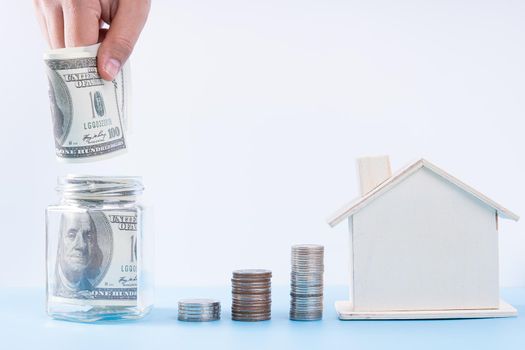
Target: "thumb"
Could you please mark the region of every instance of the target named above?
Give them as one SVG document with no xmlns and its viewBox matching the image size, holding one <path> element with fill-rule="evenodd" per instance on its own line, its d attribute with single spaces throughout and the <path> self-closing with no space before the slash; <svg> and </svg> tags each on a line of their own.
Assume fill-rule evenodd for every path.
<svg viewBox="0 0 525 350">
<path fill-rule="evenodd" d="M 99 73 L 104 80 L 112 80 L 118 73 L 130 55 L 136 43 L 144 25 L 149 12 L 150 4 L 150 0 L 119 0 L 117 10 L 104 39 L 102 42 L 97 55 L 97 64 Z"/>
</svg>

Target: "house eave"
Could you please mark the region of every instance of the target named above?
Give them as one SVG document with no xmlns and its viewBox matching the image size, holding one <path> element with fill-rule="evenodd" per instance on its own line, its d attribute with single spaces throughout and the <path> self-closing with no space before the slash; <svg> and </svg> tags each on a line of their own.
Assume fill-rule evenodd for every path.
<svg viewBox="0 0 525 350">
<path fill-rule="evenodd" d="M 510 219 L 515 221 L 519 221 L 519 216 L 489 198 L 480 192 L 471 187 L 425 159 L 421 159 L 402 169 L 377 187 L 362 197 L 358 198 L 344 206 L 327 219 L 327 223 L 333 228 L 343 221 L 353 215 L 366 206 L 375 199 L 423 167 L 424 167 L 473 196 L 496 211 L 500 217 Z"/>
</svg>

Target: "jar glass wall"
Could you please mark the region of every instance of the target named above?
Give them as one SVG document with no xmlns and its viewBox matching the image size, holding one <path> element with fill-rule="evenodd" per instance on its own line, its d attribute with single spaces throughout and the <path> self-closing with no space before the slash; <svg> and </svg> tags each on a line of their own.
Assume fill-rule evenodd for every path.
<svg viewBox="0 0 525 350">
<path fill-rule="evenodd" d="M 144 317 L 152 307 L 152 289 L 153 233 L 149 232 L 148 211 L 139 201 L 143 188 L 141 179 L 136 177 L 116 177 L 66 176 L 59 179 L 58 190 L 61 202 L 46 209 L 47 314 L 55 318 L 76 321 L 90 322 L 106 319 L 134 319 Z"/>
</svg>

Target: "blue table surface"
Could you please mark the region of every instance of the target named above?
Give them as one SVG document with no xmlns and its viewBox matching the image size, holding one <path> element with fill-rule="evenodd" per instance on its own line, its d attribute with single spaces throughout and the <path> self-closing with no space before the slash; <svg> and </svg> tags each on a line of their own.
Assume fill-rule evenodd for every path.
<svg viewBox="0 0 525 350">
<path fill-rule="evenodd" d="M 252 323 L 231 321 L 229 286 L 223 288 L 170 288 L 157 290 L 156 307 L 146 318 L 136 321 L 119 321 L 85 324 L 53 320 L 44 313 L 44 291 L 39 289 L 0 289 L 0 349 L 147 349 L 230 349 L 234 348 L 245 349 L 273 348 L 294 349 L 340 349 L 505 349 L 525 349 L 525 288 L 502 289 L 502 297 L 516 307 L 522 316 L 498 319 L 395 321 L 338 321 L 334 306 L 334 301 L 347 299 L 347 287 L 326 287 L 325 292 L 325 311 L 323 320 L 306 322 L 289 321 L 288 316 L 289 300 L 287 287 L 273 287 L 272 320 Z M 197 323 L 180 322 L 176 319 L 178 299 L 188 297 L 209 297 L 221 300 L 223 311 L 221 321 Z"/>
</svg>

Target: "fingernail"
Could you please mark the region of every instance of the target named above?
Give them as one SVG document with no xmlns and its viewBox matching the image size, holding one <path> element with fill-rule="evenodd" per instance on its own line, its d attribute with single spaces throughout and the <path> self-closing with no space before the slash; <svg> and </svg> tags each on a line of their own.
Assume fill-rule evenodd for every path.
<svg viewBox="0 0 525 350">
<path fill-rule="evenodd" d="M 118 60 L 110 58 L 106 63 L 104 67 L 104 69 L 111 77 L 111 79 L 116 78 L 114 77 L 118 74 L 120 67 L 120 63 Z"/>
</svg>

